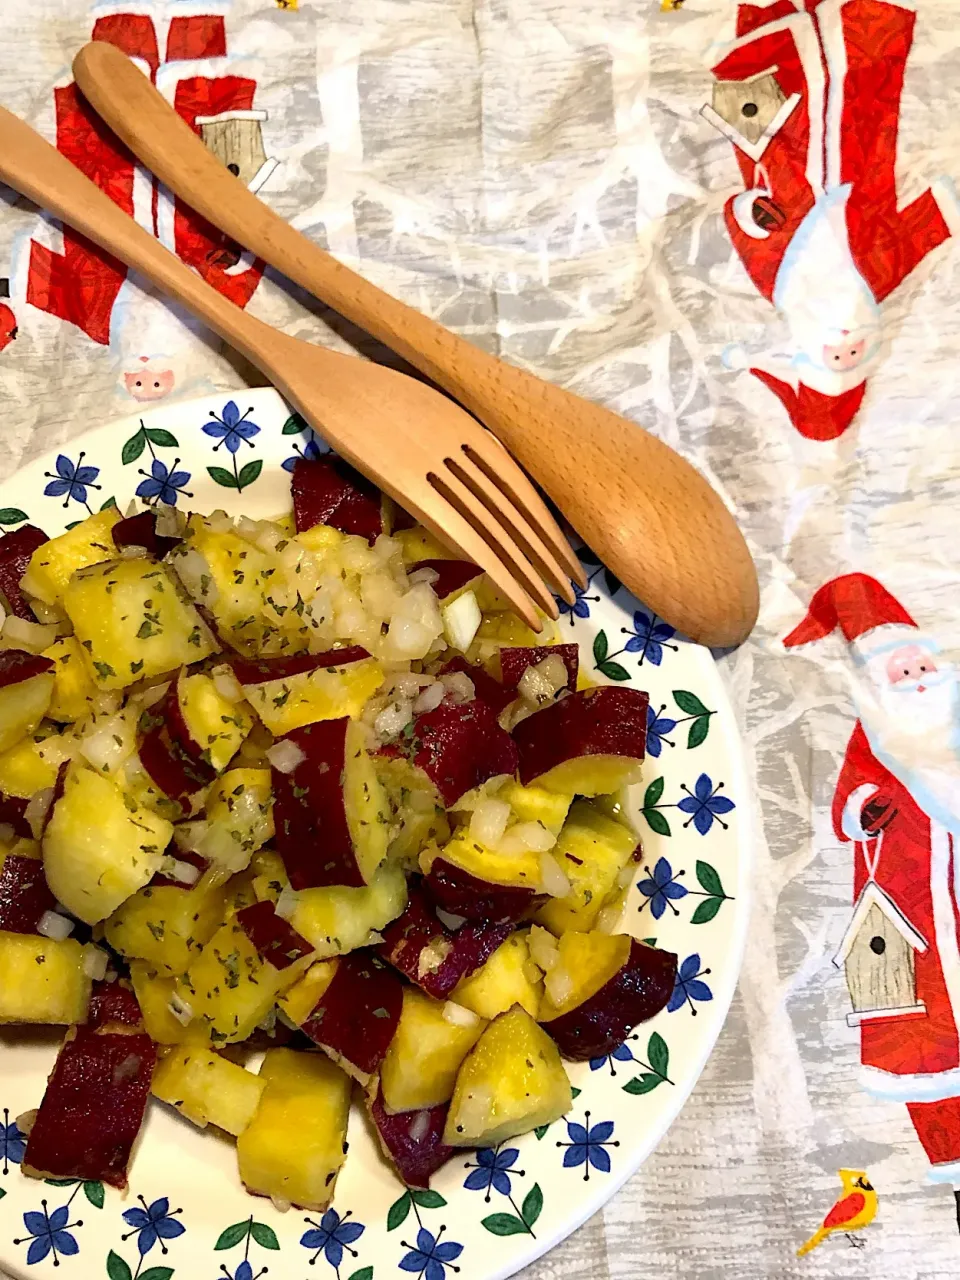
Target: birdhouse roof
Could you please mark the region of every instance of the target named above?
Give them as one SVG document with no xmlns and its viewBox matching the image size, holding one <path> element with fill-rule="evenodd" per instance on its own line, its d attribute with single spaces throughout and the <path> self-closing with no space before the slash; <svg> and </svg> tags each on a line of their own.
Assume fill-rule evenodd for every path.
<svg viewBox="0 0 960 1280">
<path fill-rule="evenodd" d="M 862 890 L 849 923 L 833 961 L 837 967 L 842 966 L 859 936 L 872 906 L 876 905 L 897 930 L 914 951 L 927 952 L 928 943 L 884 890 L 873 880 L 869 880 Z"/>
</svg>

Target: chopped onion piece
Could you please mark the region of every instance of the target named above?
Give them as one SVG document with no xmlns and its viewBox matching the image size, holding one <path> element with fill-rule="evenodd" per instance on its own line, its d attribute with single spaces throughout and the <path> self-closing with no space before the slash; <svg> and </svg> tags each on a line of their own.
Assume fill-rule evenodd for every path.
<svg viewBox="0 0 960 1280">
<path fill-rule="evenodd" d="M 276 743 L 267 750 L 265 754 L 268 761 L 280 772 L 284 774 L 290 774 L 307 759 L 306 754 L 295 742 L 288 740 L 283 740 Z"/>
<path fill-rule="evenodd" d="M 168 1002 L 168 1008 L 172 1015 L 184 1026 L 188 1025 L 193 1019 L 194 1015 L 194 1011 L 191 1005 L 185 1000 L 177 994 L 173 993 Z"/>
<path fill-rule="evenodd" d="M 556 836 L 549 832 L 538 820 L 516 824 L 508 829 L 497 844 L 497 852 L 514 855 L 530 852 L 545 853 L 556 845 Z"/>
<path fill-rule="evenodd" d="M 165 537 L 181 537 L 187 525 L 186 515 L 173 505 L 167 504 L 157 504 L 154 508 L 156 518 L 155 529 L 157 535 Z"/>
<path fill-rule="evenodd" d="M 84 948 L 82 967 L 84 974 L 94 981 L 100 981 L 104 979 L 107 971 L 109 957 L 106 952 L 95 946 L 89 945 Z"/>
<path fill-rule="evenodd" d="M 54 796 L 54 787 L 49 787 L 35 793 L 26 806 L 24 813 L 24 817 L 30 827 L 34 838 L 38 840 L 41 838 L 47 815 Z"/>
<path fill-rule="evenodd" d="M 440 922 L 453 932 L 457 931 L 465 922 L 467 918 L 447 912 L 439 907 L 435 907 L 435 913 Z"/>
<path fill-rule="evenodd" d="M 555 964 L 545 976 L 544 986 L 547 997 L 555 1007 L 562 1007 L 569 999 L 575 988 L 574 977 L 567 969 L 559 964 Z"/>
<path fill-rule="evenodd" d="M 528 939 L 528 944 L 531 957 L 536 965 L 545 973 L 550 972 L 556 963 L 558 956 L 558 947 L 557 940 L 547 929 L 534 925 L 531 929 Z"/>
<path fill-rule="evenodd" d="M 444 1021 L 454 1026 L 467 1027 L 475 1026 L 479 1019 L 474 1012 L 448 999 L 443 1006 L 442 1014 Z"/>
<path fill-rule="evenodd" d="M 434 710 L 442 702 L 446 692 L 445 685 L 438 681 L 427 686 L 420 694 L 413 705 L 413 714 L 420 714 Z"/>
<path fill-rule="evenodd" d="M 426 975 L 436 972 L 443 964 L 453 949 L 453 945 L 449 939 L 441 937 L 434 939 L 422 948 L 418 957 L 417 968 L 417 976 L 421 981 Z"/>
<path fill-rule="evenodd" d="M 631 859 L 621 871 L 617 878 L 617 884 L 620 889 L 625 889 L 631 887 L 636 877 L 638 869 L 636 864 Z"/>
<path fill-rule="evenodd" d="M 482 614 L 474 592 L 466 591 L 442 610 L 443 626 L 445 636 L 450 646 L 464 653 L 469 648 L 482 622 Z"/>
<path fill-rule="evenodd" d="M 170 686 L 170 682 L 168 681 L 150 687 L 144 690 L 140 696 L 140 703 L 145 708 L 149 708 L 155 705 L 163 699 L 167 692 Z"/>
<path fill-rule="evenodd" d="M 292 918 L 296 911 L 300 900 L 299 894 L 288 885 L 282 889 L 275 906 L 275 913 L 282 918 L 288 920 Z"/>
<path fill-rule="evenodd" d="M 556 694 L 566 686 L 568 678 L 567 668 L 560 656 L 553 653 L 535 665 L 528 666 L 524 671 L 518 684 L 518 692 L 526 701 L 538 706 L 543 705 L 554 700 Z"/>
<path fill-rule="evenodd" d="M 512 812 L 510 807 L 506 802 L 492 798 L 485 798 L 474 809 L 471 816 L 469 831 L 471 839 L 489 848 L 498 846 L 505 831 Z"/>
<path fill-rule="evenodd" d="M 160 873 L 168 878 L 189 886 L 195 884 L 201 875 L 200 870 L 193 864 L 167 856 L 162 859 Z"/>
<path fill-rule="evenodd" d="M 618 930 L 623 912 L 623 903 L 619 897 L 615 902 L 603 908 L 598 915 L 594 928 L 596 931 L 606 934 L 612 934 Z"/>
<path fill-rule="evenodd" d="M 219 695 L 226 701 L 232 704 L 237 704 L 244 699 L 244 692 L 232 669 L 226 663 L 213 668 L 210 674 L 214 685 Z"/>
<path fill-rule="evenodd" d="M 407 575 L 408 581 L 411 585 L 422 583 L 432 586 L 440 577 L 439 572 L 435 569 L 428 567 L 423 567 L 413 571 Z"/>
<path fill-rule="evenodd" d="M 30 652 L 40 653 L 54 643 L 58 636 L 58 626 L 54 623 L 41 624 L 22 619 L 10 614 L 3 622 L 2 637 L 5 642 Z"/>
<path fill-rule="evenodd" d="M 56 912 L 47 910 L 42 915 L 37 925 L 37 932 L 45 937 L 56 940 L 62 940 L 68 937 L 73 932 L 74 922 L 66 917 Z"/>
<path fill-rule="evenodd" d="M 215 533 L 225 533 L 234 531 L 234 520 L 222 509 L 218 509 L 206 516 L 206 523 L 210 530 Z"/>
<path fill-rule="evenodd" d="M 411 704 L 406 699 L 398 699 L 386 706 L 377 716 L 374 722 L 374 731 L 384 739 L 393 738 L 400 734 L 407 725 L 412 721 L 413 715 Z"/>
<path fill-rule="evenodd" d="M 570 882 L 557 861 L 549 852 L 541 852 L 540 857 L 541 880 L 543 891 L 553 897 L 563 898 L 569 895 L 571 891 Z"/>
<path fill-rule="evenodd" d="M 108 775 L 116 773 L 136 749 L 135 723 L 130 715 L 120 714 L 93 719 L 81 738 L 80 745 L 81 753 L 97 771 Z"/>
<path fill-rule="evenodd" d="M 180 546 L 170 557 L 173 567 L 186 590 L 192 598 L 210 606 L 217 602 L 219 594 L 218 589 L 213 580 L 207 560 L 196 548 L 189 546 Z"/>
<path fill-rule="evenodd" d="M 280 1213 L 287 1213 L 292 1207 L 292 1202 L 278 1197 L 271 1196 L 270 1199 L 275 1209 Z"/>
<path fill-rule="evenodd" d="M 142 558 L 147 558 L 149 555 L 147 548 L 136 544 L 126 544 L 119 549 L 119 557 L 124 560 L 130 560 Z"/>
<path fill-rule="evenodd" d="M 415 1143 L 420 1143 L 427 1134 L 429 1130 L 430 1122 L 430 1117 L 429 1110 L 421 1110 L 415 1114 L 414 1118 L 409 1127 L 408 1133 L 411 1140 Z"/>
<path fill-rule="evenodd" d="M 464 672 L 451 672 L 440 675 L 440 680 L 444 687 L 452 705 L 461 705 L 475 699 L 476 695 L 474 681 Z"/>
</svg>

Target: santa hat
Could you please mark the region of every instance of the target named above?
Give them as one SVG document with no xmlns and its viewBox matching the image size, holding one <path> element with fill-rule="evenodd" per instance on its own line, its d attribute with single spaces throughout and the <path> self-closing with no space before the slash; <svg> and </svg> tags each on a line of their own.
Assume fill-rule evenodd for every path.
<svg viewBox="0 0 960 1280">
<path fill-rule="evenodd" d="M 749 371 L 769 388 L 782 402 L 794 427 L 806 438 L 818 441 L 829 441 L 837 438 L 846 431 L 859 409 L 866 391 L 866 380 L 834 397 L 815 390 L 801 383 L 796 388 L 761 369 L 754 367 Z"/>
<path fill-rule="evenodd" d="M 838 626 L 852 647 L 854 657 L 861 663 L 906 643 L 920 644 L 928 648 L 934 647 L 933 642 L 918 632 L 917 625 L 900 603 L 874 578 L 862 573 L 850 573 L 828 582 L 815 593 L 810 603 L 806 617 L 784 640 L 784 646 L 790 648 L 829 636 Z"/>
</svg>

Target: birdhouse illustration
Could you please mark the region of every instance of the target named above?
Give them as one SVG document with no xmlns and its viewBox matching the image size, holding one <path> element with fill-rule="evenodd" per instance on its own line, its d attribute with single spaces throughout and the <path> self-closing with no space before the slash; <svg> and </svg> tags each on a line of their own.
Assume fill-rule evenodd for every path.
<svg viewBox="0 0 960 1280">
<path fill-rule="evenodd" d="M 836 967 L 843 967 L 854 1011 L 846 1016 L 848 1025 L 855 1026 L 867 1020 L 925 1012 L 925 1004 L 917 999 L 915 964 L 916 952 L 925 953 L 929 945 L 893 901 L 875 881 L 871 880 L 864 886 L 834 960 Z"/>
<path fill-rule="evenodd" d="M 255 192 L 261 188 L 277 167 L 278 161 L 267 156 L 262 135 L 262 124 L 268 118 L 266 110 L 228 110 L 216 115 L 197 115 L 195 123 L 206 146 L 229 170 Z"/>
<path fill-rule="evenodd" d="M 703 117 L 753 160 L 759 160 L 771 138 L 777 133 L 800 101 L 800 95 L 795 93 L 788 98 L 783 92 L 771 69 L 745 80 L 717 80 L 713 86 L 712 103 L 701 108 Z"/>
</svg>

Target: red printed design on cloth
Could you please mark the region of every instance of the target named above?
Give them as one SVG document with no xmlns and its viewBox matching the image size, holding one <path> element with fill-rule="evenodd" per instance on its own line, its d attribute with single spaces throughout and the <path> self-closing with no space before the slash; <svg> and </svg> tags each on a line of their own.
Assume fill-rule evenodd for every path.
<svg viewBox="0 0 960 1280">
<path fill-rule="evenodd" d="M 114 307 L 128 271 L 122 264 L 65 226 L 62 253 L 32 240 L 26 294 L 29 304 L 77 326 L 98 344 L 108 344 Z M 55 90 L 57 146 L 121 207 L 157 234 L 159 185 L 154 181 L 149 209 L 134 208 L 134 158 L 99 121 L 72 85 Z M 178 199 L 168 246 L 223 294 L 242 308 L 249 302 L 262 276 L 262 262 L 243 267 L 235 247 Z M 256 81 L 231 75 L 186 75 L 175 87 L 175 108 L 195 128 L 195 117 L 251 109 Z M 183 14 L 171 18 L 163 57 L 166 64 L 224 58 L 228 49 L 223 15 Z M 154 19 L 147 14 L 119 12 L 98 17 L 91 38 L 114 44 L 129 56 L 141 61 L 155 80 L 162 65 Z"/>
<path fill-rule="evenodd" d="M 719 94 L 703 114 L 732 141 L 746 190 L 725 204 L 725 221 L 735 249 L 756 288 L 787 320 L 795 353 L 792 357 L 754 359 L 738 349 L 725 356 L 730 367 L 748 368 L 781 400 L 795 428 L 810 439 L 835 439 L 850 425 L 864 398 L 867 378 L 882 357 L 882 302 L 927 255 L 960 227 L 960 206 L 951 182 L 942 178 L 906 207 L 898 208 L 895 170 L 901 94 L 916 18 L 906 6 L 883 0 L 809 0 L 802 10 L 785 0 L 769 6 L 742 4 L 738 8 L 737 37 L 713 68 Z"/>
<path fill-rule="evenodd" d="M 830 581 L 813 594 L 806 615 L 783 641 L 786 648 L 816 643 L 839 629 L 850 648 L 853 694 L 859 718 L 849 742 L 835 792 L 832 815 L 835 835 L 853 851 L 853 912 L 834 962 L 845 970 L 853 1008 L 849 1021 L 860 1026 L 863 1086 L 877 1097 L 905 1103 L 930 1162 L 944 1167 L 960 1160 L 960 763 L 955 746 L 956 707 L 960 706 L 960 671 L 940 657 L 940 646 L 878 580 L 857 572 Z M 950 1176 L 943 1168 L 931 1176 Z"/>
</svg>

